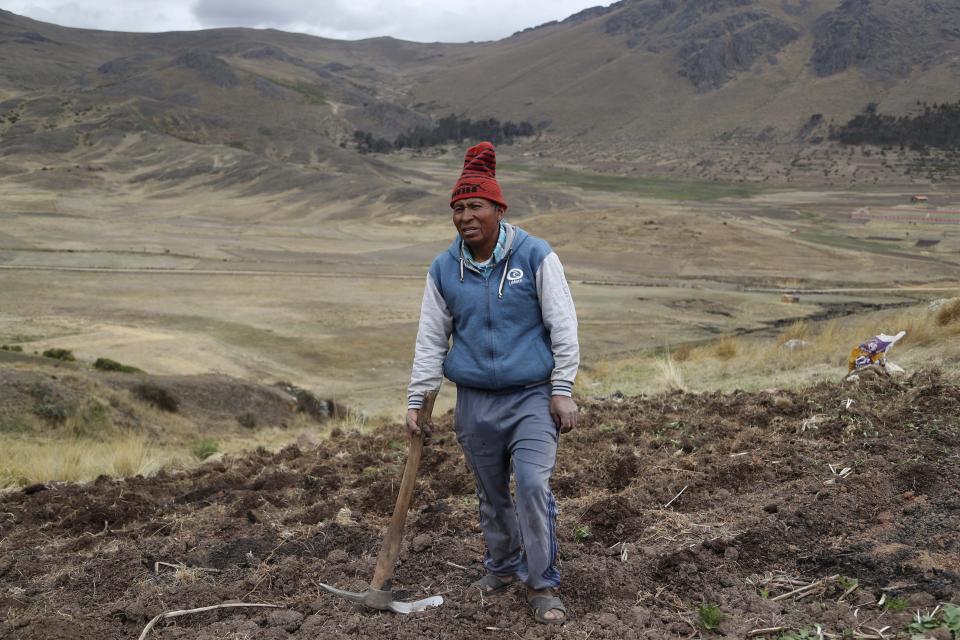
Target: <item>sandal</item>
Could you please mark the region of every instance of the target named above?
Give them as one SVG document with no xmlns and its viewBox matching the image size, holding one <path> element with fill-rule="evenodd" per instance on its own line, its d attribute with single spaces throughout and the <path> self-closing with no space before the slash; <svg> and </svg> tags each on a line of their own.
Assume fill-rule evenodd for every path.
<svg viewBox="0 0 960 640">
<path fill-rule="evenodd" d="M 471 583 L 471 587 L 478 588 L 483 594 L 489 594 L 501 591 L 513 585 L 517 582 L 513 576 L 509 576 L 509 580 L 491 573 Z"/>
<path fill-rule="evenodd" d="M 550 625 L 563 625 L 566 621 L 566 609 L 559 597 L 552 595 L 540 595 L 529 598 L 528 602 L 532 609 L 537 622 Z M 554 619 L 545 617 L 546 613 L 553 610 L 557 610 L 563 613 L 563 617 Z"/>
</svg>

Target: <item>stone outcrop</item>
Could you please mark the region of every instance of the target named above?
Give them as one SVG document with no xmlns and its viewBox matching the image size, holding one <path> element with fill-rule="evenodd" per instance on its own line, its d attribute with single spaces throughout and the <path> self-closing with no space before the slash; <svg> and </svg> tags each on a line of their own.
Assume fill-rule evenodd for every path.
<svg viewBox="0 0 960 640">
<path fill-rule="evenodd" d="M 673 50 L 679 74 L 689 79 L 698 91 L 708 91 L 720 88 L 738 74 L 749 69 L 760 60 L 773 60 L 782 49 L 800 37 L 801 33 L 797 28 L 765 10 L 754 0 L 709 0 L 698 2 L 675 0 L 636 0 L 626 4 L 602 23 L 605 33 L 611 36 L 627 36 L 626 45 L 631 48 L 640 47 L 655 53 Z"/>
<path fill-rule="evenodd" d="M 205 79 L 224 89 L 238 85 L 239 80 L 228 63 L 212 54 L 203 52 L 188 52 L 173 58 L 171 66 L 189 69 L 196 72 Z"/>
<path fill-rule="evenodd" d="M 909 3 L 882 2 L 878 0 L 844 0 L 837 8 L 821 15 L 816 21 L 813 29 L 814 49 L 810 64 L 817 75 L 824 77 L 855 68 L 879 80 L 890 80 L 908 75 L 916 67 L 925 68 L 960 51 L 960 7 L 957 3 L 945 0 L 921 0 Z"/>
</svg>

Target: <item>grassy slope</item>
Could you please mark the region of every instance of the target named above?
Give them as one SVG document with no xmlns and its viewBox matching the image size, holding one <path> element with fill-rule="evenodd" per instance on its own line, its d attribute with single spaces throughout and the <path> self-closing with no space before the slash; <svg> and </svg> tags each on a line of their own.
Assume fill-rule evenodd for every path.
<svg viewBox="0 0 960 640">
<path fill-rule="evenodd" d="M 237 453 L 263 446 L 274 450 L 304 437 L 313 442 L 325 436 L 332 428 L 359 428 L 378 423 L 360 413 L 348 410 L 322 422 L 294 409 L 292 398 L 285 404 L 275 389 L 214 377 L 175 378 L 133 374 L 102 374 L 83 362 L 63 362 L 0 350 L 0 381 L 6 386 L 0 402 L 0 488 L 53 480 L 89 481 L 101 474 L 114 476 L 149 475 L 164 467 L 188 467 L 214 455 Z M 161 410 L 137 391 L 136 385 L 147 385 L 152 389 L 162 389 L 179 403 L 175 411 Z M 270 400 L 245 406 L 245 394 L 257 394 Z"/>
<path fill-rule="evenodd" d="M 847 371 L 847 361 L 852 349 L 878 333 L 894 334 L 903 329 L 908 333 L 892 350 L 890 360 L 909 371 L 933 367 L 942 368 L 952 378 L 960 380 L 960 297 L 955 299 L 941 310 L 930 310 L 927 305 L 863 314 L 840 320 L 811 323 L 801 320 L 788 327 L 775 338 L 747 338 L 723 337 L 718 340 L 700 344 L 668 345 L 658 353 L 648 352 L 604 361 L 584 372 L 582 388 L 592 395 L 605 395 L 617 391 L 628 394 L 655 393 L 677 389 L 701 392 L 801 387 L 823 379 L 839 381 Z M 805 347 L 796 350 L 783 347 L 784 343 L 793 339 L 805 341 Z"/>
<path fill-rule="evenodd" d="M 643 197 L 664 200 L 689 201 L 711 201 L 727 197 L 747 198 L 757 193 L 760 189 L 751 185 L 668 178 L 644 177 L 626 177 L 565 169 L 542 169 L 529 174 L 531 179 L 541 183 L 556 184 L 591 191 L 614 193 L 636 194 Z"/>
</svg>

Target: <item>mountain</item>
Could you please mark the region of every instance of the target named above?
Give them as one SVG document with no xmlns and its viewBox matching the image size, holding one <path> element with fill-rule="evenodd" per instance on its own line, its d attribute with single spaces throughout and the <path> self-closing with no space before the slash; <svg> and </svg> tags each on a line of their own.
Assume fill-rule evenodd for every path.
<svg viewBox="0 0 960 640">
<path fill-rule="evenodd" d="M 407 43 L 387 38 L 348 43 L 270 30 L 234 29 L 158 34 L 136 34 L 72 29 L 41 23 L 0 10 L 0 175 L 13 171 L 11 158 L 43 165 L 65 160 L 99 168 L 109 161 L 111 171 L 126 173 L 132 182 L 160 185 L 193 181 L 214 187 L 239 189 L 240 195 L 294 192 L 304 199 L 325 195 L 342 199 L 378 197 L 418 178 L 416 174 L 345 148 L 358 128 L 383 136 L 431 122 L 429 116 L 407 106 L 403 100 L 409 69 L 424 69 L 452 48 L 468 51 L 471 47 Z"/>
<path fill-rule="evenodd" d="M 713 164 L 709 154 L 741 145 L 773 154 L 788 146 L 791 154 L 824 138 L 830 125 L 844 122 L 871 103 L 883 113 L 908 114 L 919 105 L 960 99 L 960 6 L 952 0 L 623 0 L 517 33 L 496 43 L 424 44 L 385 38 L 345 42 L 271 30 L 231 29 L 150 34 L 119 33 L 63 28 L 0 10 L 0 175 L 15 173 L 25 160 L 40 166 L 60 158 L 90 163 L 107 161 L 134 181 L 154 185 L 189 180 L 242 193 L 301 193 L 302 197 L 389 198 L 400 189 L 399 202 L 417 198 L 426 177 L 385 157 L 359 155 L 353 140 L 357 130 L 388 140 L 452 113 L 466 118 L 536 123 L 541 132 L 529 148 L 567 161 L 603 167 L 640 158 L 686 157 L 685 167 Z M 735 159 L 719 169 L 719 177 L 730 177 L 741 163 Z"/>
<path fill-rule="evenodd" d="M 814 113 L 843 121 L 874 101 L 882 111 L 904 112 L 918 102 L 956 101 L 960 96 L 960 4 L 946 0 L 625 0 L 606 7 L 588 10 L 561 22 L 547 24 L 493 44 L 461 66 L 432 73 L 413 93 L 437 112 L 451 111 L 548 121 L 557 133 L 591 142 L 699 140 L 732 134 L 751 135 L 790 141 Z M 470 91 L 463 91 L 457 78 L 470 78 Z"/>
</svg>

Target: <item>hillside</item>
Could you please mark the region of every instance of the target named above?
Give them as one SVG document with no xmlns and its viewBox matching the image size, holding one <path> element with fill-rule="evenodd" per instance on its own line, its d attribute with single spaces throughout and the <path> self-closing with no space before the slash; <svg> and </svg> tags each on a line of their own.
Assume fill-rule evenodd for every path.
<svg viewBox="0 0 960 640">
<path fill-rule="evenodd" d="M 0 11 L 0 172 L 54 189 L 98 185 L 97 176 L 51 178 L 31 171 L 59 161 L 108 169 L 129 183 L 159 186 L 185 180 L 238 195 L 281 194 L 303 201 L 317 197 L 374 202 L 401 191 L 404 204 L 431 191 L 430 181 L 406 163 L 384 162 L 356 153 L 353 134 L 359 130 L 388 140 L 447 114 L 535 123 L 541 132 L 519 149 L 549 158 L 548 162 L 585 164 L 608 170 L 636 163 L 637 170 L 665 171 L 711 178 L 738 179 L 736 169 L 751 152 L 770 156 L 742 179 L 790 180 L 789 164 L 825 139 L 830 123 L 843 123 L 870 103 L 891 116 L 916 111 L 918 103 L 955 102 L 960 51 L 960 7 L 945 0 L 713 0 L 625 0 L 515 34 L 501 41 L 477 44 L 419 44 L 387 38 L 343 42 L 271 30 L 231 29 L 155 34 L 118 33 L 62 28 Z"/>
<path fill-rule="evenodd" d="M 0 172 L 51 190 L 100 186 L 107 177 L 88 172 L 105 171 L 122 183 L 162 188 L 174 181 L 183 188 L 202 186 L 241 195 L 292 193 L 302 201 L 321 196 L 347 200 L 360 197 L 375 199 L 390 186 L 416 179 L 416 174 L 342 148 L 358 128 L 404 130 L 425 122 L 427 117 L 404 106 L 397 98 L 403 91 L 403 71 L 445 51 L 444 45 L 417 45 L 384 38 L 349 44 L 275 31 L 232 29 L 166 34 L 129 34 L 61 28 L 0 11 L 0 141 Z M 81 176 L 39 175 L 44 166 L 61 164 L 87 169 Z"/>
<path fill-rule="evenodd" d="M 625 0 L 607 7 L 586 11 L 564 21 L 529 30 L 489 46 L 484 53 L 458 68 L 435 72 L 414 94 L 436 108 L 515 117 L 534 111 L 560 134 L 592 141 L 617 137 L 630 141 L 699 139 L 725 135 L 774 137 L 778 142 L 791 141 L 814 112 L 829 118 L 847 118 L 874 100 L 882 110 L 899 112 L 919 101 L 957 100 L 957 66 L 960 53 L 960 6 L 944 1 L 908 2 L 893 0 L 711 0 L 703 3 L 672 0 Z M 471 77 L 470 92 L 457 91 L 456 77 Z"/>
</svg>

